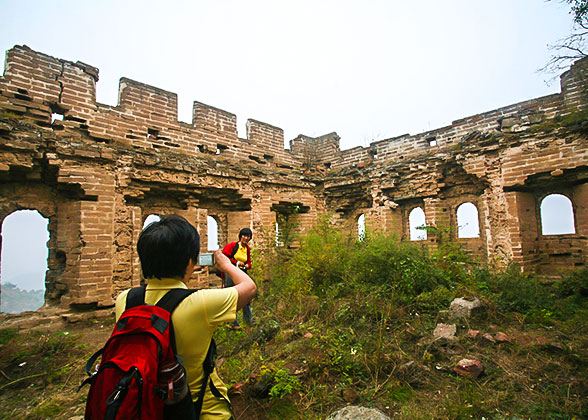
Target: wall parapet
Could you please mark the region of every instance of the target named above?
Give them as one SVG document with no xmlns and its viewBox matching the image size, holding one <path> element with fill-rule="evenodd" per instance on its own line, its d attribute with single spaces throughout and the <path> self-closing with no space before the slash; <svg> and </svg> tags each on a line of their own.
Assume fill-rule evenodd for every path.
<svg viewBox="0 0 588 420">
<path fill-rule="evenodd" d="M 368 147 L 356 147 L 341 151 L 339 145 L 339 137 L 335 132 L 317 137 L 301 135 L 290 141 L 290 150 L 284 148 L 284 133 L 282 129 L 254 119 L 247 119 L 247 134 L 245 139 L 238 138 L 236 114 L 195 101 L 193 105 L 193 118 L 191 124 L 178 121 L 178 105 L 177 94 L 123 77 L 120 81 L 117 107 L 96 103 L 96 86 L 99 70 L 91 65 L 59 59 L 34 51 L 26 46 L 16 46 L 7 52 L 4 76 L 0 78 L 1 101 L 5 108 L 14 112 L 32 114 L 39 124 L 48 127 L 52 125 L 52 114 L 63 114 L 63 126 L 84 130 L 99 143 L 121 143 L 138 149 L 165 150 L 191 155 L 204 154 L 238 160 L 245 164 L 307 169 L 315 164 L 326 169 L 337 169 L 347 166 L 412 159 L 422 155 L 441 152 L 446 148 L 459 144 L 464 137 L 475 131 L 490 133 L 509 133 L 526 131 L 535 125 L 560 116 L 584 110 L 588 105 L 588 59 L 580 60 L 561 76 L 561 92 L 455 120 L 450 125 L 414 135 L 407 134 L 370 143 Z"/>
<path fill-rule="evenodd" d="M 367 147 L 358 147 L 341 151 L 339 159 L 333 163 L 333 168 L 339 168 L 350 165 L 372 162 L 400 161 L 415 158 L 421 155 L 440 152 L 445 148 L 454 146 L 460 143 L 464 137 L 475 131 L 487 133 L 518 133 L 526 131 L 537 125 L 558 117 L 585 110 L 588 106 L 588 57 L 573 64 L 570 70 L 561 76 L 561 93 L 553 94 L 510 105 L 486 112 L 454 120 L 451 125 L 414 135 L 407 134 L 388 139 L 373 142 Z"/>
<path fill-rule="evenodd" d="M 76 128 L 88 133 L 90 137 L 101 143 L 118 143 L 131 146 L 137 149 L 164 150 L 191 155 L 203 153 L 215 157 L 234 159 L 253 165 L 280 166 L 291 168 L 300 167 L 300 158 L 284 148 L 284 138 L 282 129 L 254 120 L 248 120 L 248 139 L 240 139 L 237 134 L 237 120 L 235 114 L 195 101 L 193 105 L 193 119 L 191 125 L 178 121 L 178 107 L 177 94 L 123 77 L 119 84 L 118 105 L 112 106 L 96 103 L 96 86 L 99 70 L 92 66 L 56 58 L 34 51 L 26 46 L 16 46 L 7 52 L 4 76 L 0 78 L 1 101 L 4 108 L 18 114 L 32 116 L 41 126 L 52 127 L 54 114 L 63 115 L 63 125 L 68 128 Z"/>
</svg>

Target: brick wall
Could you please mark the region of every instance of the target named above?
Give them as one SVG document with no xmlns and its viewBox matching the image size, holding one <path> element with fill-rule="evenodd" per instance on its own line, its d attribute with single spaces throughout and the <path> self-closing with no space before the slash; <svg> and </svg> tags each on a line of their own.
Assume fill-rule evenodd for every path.
<svg viewBox="0 0 588 420">
<path fill-rule="evenodd" d="M 314 138 L 304 135 L 300 135 L 290 141 L 290 148 L 293 153 L 298 156 L 302 156 L 303 160 L 303 165 L 308 169 L 315 169 L 318 167 L 325 169 L 330 169 L 333 161 L 334 162 L 340 159 L 341 152 L 339 146 L 340 137 L 335 132 Z"/>
<path fill-rule="evenodd" d="M 284 133 L 280 128 L 249 118 L 246 139 L 238 138 L 236 115 L 200 102 L 193 103 L 193 122 L 177 121 L 177 94 L 122 77 L 117 107 L 97 103 L 94 97 L 99 70 L 87 64 L 54 58 L 19 45 L 7 52 L 5 75 L 0 80 L 0 219 L 19 209 L 36 209 L 49 219 L 50 238 L 46 294 L 47 303 L 74 307 L 109 306 L 119 292 L 142 281 L 135 245 L 147 215 L 177 213 L 185 216 L 201 231 L 203 251 L 207 242 L 207 215 L 212 215 L 219 223 L 219 246 L 236 239 L 242 226 L 254 231 L 253 247 L 262 246 L 264 237 L 273 237 L 276 220 L 287 218 L 296 222 L 301 233 L 311 228 L 321 212 L 333 212 L 333 221 L 349 232 L 357 232 L 357 216 L 365 214 L 367 229 L 380 229 L 408 241 L 408 213 L 415 205 L 423 207 L 428 225 L 457 232 L 456 208 L 466 200 L 475 204 L 479 212 L 480 238 L 458 239 L 470 254 L 500 265 L 515 260 L 527 270 L 553 276 L 561 267 L 586 267 L 588 247 L 588 123 L 586 86 L 588 59 L 577 62 L 561 78 L 562 92 L 457 120 L 449 126 L 416 135 L 408 134 L 341 151 L 336 132 L 313 138 L 302 135 L 290 141 L 290 150 L 284 149 Z M 541 236 L 538 203 L 546 193 L 565 193 L 573 200 L 577 232 L 572 235 Z M 218 279 L 203 270 L 195 273 L 190 284 L 203 287 L 218 286 Z M 423 245 L 434 248 L 440 239 L 431 233 Z M 58 113 L 64 120 L 52 120 Z"/>
<path fill-rule="evenodd" d="M 565 106 L 568 112 L 580 111 L 585 109 L 588 105 L 588 61 L 584 59 L 574 63 L 568 71 L 561 76 L 561 88 Z"/>
<path fill-rule="evenodd" d="M 96 142 L 127 144 L 135 148 L 173 151 L 190 155 L 199 154 L 221 154 L 261 165 L 295 167 L 300 159 L 284 149 L 283 130 L 251 119 L 247 123 L 250 139 L 237 138 L 236 116 L 228 112 L 194 101 L 192 125 L 177 121 L 177 94 L 125 78 L 120 79 L 118 105 L 114 107 L 97 103 L 95 92 L 99 69 L 79 62 L 75 63 L 55 58 L 36 52 L 25 46 L 16 46 L 7 52 L 5 74 L 0 80 L 0 88 L 5 96 L 11 97 L 10 101 L 3 100 L 3 108 L 34 116 L 49 127 L 52 113 L 64 115 L 63 126 L 85 130 Z"/>
</svg>

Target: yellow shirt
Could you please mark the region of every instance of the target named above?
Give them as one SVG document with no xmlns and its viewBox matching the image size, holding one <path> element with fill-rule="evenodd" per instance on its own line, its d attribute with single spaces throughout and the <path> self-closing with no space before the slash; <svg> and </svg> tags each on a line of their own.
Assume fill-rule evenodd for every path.
<svg viewBox="0 0 588 420">
<path fill-rule="evenodd" d="M 238 246 L 238 250 L 237 251 L 233 257 L 236 261 L 238 261 L 242 263 L 246 263 L 248 259 L 247 252 L 247 248 L 239 243 L 236 245 Z"/>
<path fill-rule="evenodd" d="M 172 318 L 175 334 L 177 351 L 184 363 L 193 400 L 197 401 L 203 377 L 202 365 L 207 353 L 208 347 L 214 331 L 219 324 L 235 320 L 238 296 L 238 292 L 232 287 L 221 289 L 206 289 L 200 290 L 190 295 L 181 302 L 173 313 Z M 168 290 L 175 288 L 188 288 L 181 280 L 168 278 L 163 279 L 148 279 L 145 299 L 147 304 L 154 304 L 166 294 Z M 231 413 L 227 403 L 215 397 L 208 386 L 204 399 L 200 419 L 231 419 Z M 215 369 L 210 376 L 218 390 L 228 401 L 227 388 L 218 375 Z M 116 300 L 116 320 L 118 320 L 125 308 L 128 290 L 121 293 Z"/>
</svg>

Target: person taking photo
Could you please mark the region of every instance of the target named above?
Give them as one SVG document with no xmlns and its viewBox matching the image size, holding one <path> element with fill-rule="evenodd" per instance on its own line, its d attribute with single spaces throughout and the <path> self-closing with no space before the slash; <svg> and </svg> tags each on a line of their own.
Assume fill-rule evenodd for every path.
<svg viewBox="0 0 588 420">
<path fill-rule="evenodd" d="M 223 248 L 222 253 L 230 259 L 230 262 L 242 271 L 246 273 L 252 267 L 251 262 L 251 251 L 249 243 L 252 238 L 252 231 L 248 228 L 243 228 L 239 233 L 237 242 L 232 242 L 228 244 Z M 243 306 L 243 315 L 244 321 L 248 324 L 253 324 L 254 322 L 253 316 L 250 303 L 248 303 Z M 231 273 L 225 272 L 223 278 L 223 287 L 232 287 L 234 283 Z M 231 324 L 232 328 L 239 329 L 240 325 L 237 318 Z"/>
</svg>

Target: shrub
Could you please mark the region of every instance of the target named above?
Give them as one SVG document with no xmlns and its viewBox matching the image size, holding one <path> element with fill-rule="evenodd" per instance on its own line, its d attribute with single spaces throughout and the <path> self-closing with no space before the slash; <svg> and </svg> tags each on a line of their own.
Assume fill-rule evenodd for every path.
<svg viewBox="0 0 588 420">
<path fill-rule="evenodd" d="M 269 386 L 268 396 L 273 400 L 277 400 L 282 398 L 297 391 L 301 388 L 300 380 L 295 376 L 291 375 L 288 371 L 280 367 L 272 366 L 260 366 L 260 372 L 262 376 L 262 382 Z"/>
<path fill-rule="evenodd" d="M 551 298 L 549 288 L 537 279 L 522 271 L 519 265 L 511 264 L 502 271 L 492 273 L 489 268 L 485 266 L 479 267 L 472 273 L 475 285 L 479 291 L 486 295 L 489 299 L 497 304 L 499 310 L 506 312 L 517 312 L 526 314 L 549 307 L 550 300 Z"/>
<path fill-rule="evenodd" d="M 275 305 L 282 319 L 293 318 L 303 319 L 309 315 L 305 304 L 313 300 L 309 296 L 317 296 L 321 303 L 321 311 L 330 319 L 334 314 L 339 319 L 345 318 L 357 322 L 357 318 L 366 316 L 377 320 L 383 317 L 383 308 L 392 300 L 399 306 L 416 305 L 420 311 L 432 311 L 440 309 L 449 303 L 454 294 L 455 287 L 463 280 L 471 263 L 468 258 L 457 245 L 444 240 L 434 252 L 429 252 L 427 248 L 413 243 L 401 243 L 395 236 L 367 232 L 363 240 L 341 233 L 340 229 L 330 223 L 328 215 L 323 215 L 315 227 L 296 240 L 300 247 L 296 250 L 275 246 L 275 237 L 265 234 L 264 251 L 258 255 L 260 272 L 267 276 L 269 285 L 268 304 Z M 343 303 L 347 297 L 352 300 L 342 306 L 333 308 L 333 302 Z M 374 299 L 360 299 L 367 294 Z M 292 229 L 283 229 L 289 233 Z"/>
<path fill-rule="evenodd" d="M 444 286 L 442 286 L 433 290 L 421 293 L 415 299 L 414 309 L 422 313 L 433 313 L 445 308 L 449 307 L 452 300 L 456 297 L 455 293 Z"/>
<path fill-rule="evenodd" d="M 570 297 L 572 296 L 578 299 L 588 298 L 588 268 L 581 269 L 583 270 L 574 271 L 563 276 L 562 280 L 556 287 L 560 297 Z"/>
</svg>

